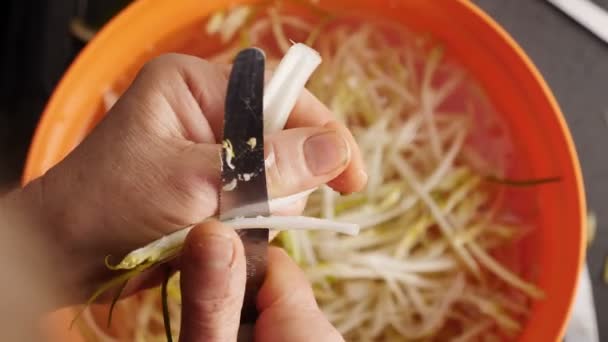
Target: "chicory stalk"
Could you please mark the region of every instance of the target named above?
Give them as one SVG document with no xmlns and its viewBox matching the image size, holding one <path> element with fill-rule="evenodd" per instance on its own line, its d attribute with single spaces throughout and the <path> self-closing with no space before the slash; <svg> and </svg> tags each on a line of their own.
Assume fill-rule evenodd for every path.
<svg viewBox="0 0 608 342">
<path fill-rule="evenodd" d="M 316 190 L 316 188 L 306 190 L 302 192 L 291 195 L 270 200 L 269 203 L 269 208 L 271 213 L 275 213 L 287 208 L 301 200 L 305 199 L 306 197 Z"/>
<path fill-rule="evenodd" d="M 321 62 L 321 57 L 315 50 L 301 43 L 297 43 L 290 47 L 274 72 L 273 76 L 265 88 L 264 102 L 263 100 L 265 118 L 264 123 L 264 130 L 265 134 L 273 133 L 283 129 L 291 112 L 311 75 Z"/>
<path fill-rule="evenodd" d="M 259 216 L 254 218 L 239 218 L 223 221 L 223 223 L 235 229 L 248 229 L 252 227 L 265 227 L 269 229 L 279 231 L 286 230 L 286 226 L 290 230 L 301 230 L 310 229 L 329 230 L 350 235 L 357 235 L 359 228 L 357 224 L 342 223 L 310 217 L 302 216 Z M 179 252 L 189 232 L 195 226 L 189 226 L 154 241 L 149 244 L 130 253 L 116 266 L 111 266 L 112 269 L 120 270 L 127 269 L 132 269 L 144 263 L 151 263 L 162 262 L 172 257 Z"/>
</svg>

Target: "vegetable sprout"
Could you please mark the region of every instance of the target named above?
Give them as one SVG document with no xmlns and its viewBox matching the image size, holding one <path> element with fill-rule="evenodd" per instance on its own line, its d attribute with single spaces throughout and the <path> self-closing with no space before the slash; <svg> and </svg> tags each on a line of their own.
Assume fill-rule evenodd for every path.
<svg viewBox="0 0 608 342">
<path fill-rule="evenodd" d="M 266 133 L 282 129 L 301 89 L 314 71 L 306 85 L 353 133 L 362 151 L 369 177 L 367 188 L 359 193 L 340 195 L 326 186 L 271 201 L 271 211 L 307 197 L 309 202 L 301 218 L 265 218 L 265 225 L 283 229 L 275 240 L 304 269 L 312 283 L 316 298 L 325 315 L 349 341 L 400 341 L 417 340 L 489 341 L 515 338 L 522 329 L 532 301 L 544 298 L 543 291 L 530 281 L 521 266 L 510 261 L 511 251 L 530 229 L 527 222 L 509 207 L 505 188 L 543 186 L 559 180 L 559 176 L 517 181 L 506 176 L 512 148 L 507 129 L 473 80 L 446 56 L 444 48 L 428 37 L 410 33 L 398 25 L 334 17 L 315 10 L 311 16 L 292 16 L 282 6 L 267 7 L 237 6 L 231 10 L 218 12 L 206 22 L 206 33 L 219 36 L 226 48 L 209 59 L 226 63 L 242 48 L 251 45 L 264 47 L 269 67 L 278 67 L 266 90 L 287 89 L 290 100 L 268 104 L 275 97 L 280 98 L 279 90 L 270 91 L 264 109 L 275 108 L 272 122 L 265 122 Z M 163 317 L 157 293 L 146 292 L 138 298 L 128 298 L 121 303 L 131 315 L 138 318 L 130 326 L 136 341 L 164 340 L 164 331 L 158 327 Z M 130 269 L 168 258 L 180 245 L 188 232 L 186 228 L 133 252 L 116 267 Z M 168 309 L 173 321 L 180 322 L 178 272 L 167 284 Z M 307 47 L 292 41 L 304 41 L 319 52 L 320 59 L 281 59 L 283 55 Z M 171 325 L 173 335 L 177 337 L 179 322 Z M 304 227 L 318 230 L 297 230 Z"/>
</svg>

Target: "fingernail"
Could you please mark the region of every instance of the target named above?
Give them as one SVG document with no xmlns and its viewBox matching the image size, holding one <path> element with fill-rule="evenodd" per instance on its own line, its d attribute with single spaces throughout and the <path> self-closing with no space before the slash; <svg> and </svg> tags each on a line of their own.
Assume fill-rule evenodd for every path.
<svg viewBox="0 0 608 342">
<path fill-rule="evenodd" d="M 226 297 L 229 292 L 229 285 L 231 277 L 231 267 L 233 263 L 234 255 L 234 245 L 232 239 L 215 232 L 211 233 L 198 230 L 193 232 L 195 233 L 191 236 L 182 260 L 182 291 L 190 296 L 195 296 L 199 301 L 212 300 Z"/>
<path fill-rule="evenodd" d="M 199 270 L 225 270 L 231 267 L 233 261 L 234 247 L 232 239 L 218 234 L 206 234 L 208 235 L 199 236 L 195 242 L 190 245 L 190 251 L 191 261 L 194 262 Z"/>
<path fill-rule="evenodd" d="M 366 171 L 364 170 L 360 170 L 359 172 L 360 180 L 361 178 L 362 187 L 367 185 L 367 184 L 369 177 Z"/>
<path fill-rule="evenodd" d="M 314 175 L 323 175 L 331 172 L 343 166 L 348 162 L 350 150 L 344 138 L 335 131 L 321 133 L 310 137 L 304 142 L 304 155 L 309 168 Z"/>
</svg>

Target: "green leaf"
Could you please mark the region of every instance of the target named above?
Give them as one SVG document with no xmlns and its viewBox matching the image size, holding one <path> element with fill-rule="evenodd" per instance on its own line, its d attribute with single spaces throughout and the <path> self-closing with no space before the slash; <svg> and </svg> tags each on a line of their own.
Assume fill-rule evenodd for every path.
<svg viewBox="0 0 608 342">
<path fill-rule="evenodd" d="M 70 330 L 74 324 L 80 317 L 85 309 L 97 300 L 101 295 L 105 293 L 112 288 L 121 285 L 154 265 L 154 263 L 146 263 L 139 266 L 120 275 L 115 277 L 104 283 L 98 288 L 88 300 L 84 306 L 76 315 L 70 324 Z"/>
<path fill-rule="evenodd" d="M 171 276 L 171 269 L 167 267 L 165 277 L 162 283 L 161 288 L 162 311 L 163 315 L 163 320 L 166 337 L 168 342 L 172 342 L 173 338 L 172 339 L 172 334 L 170 321 L 170 317 L 168 305 L 168 297 L 167 288 L 168 282 Z"/>
<path fill-rule="evenodd" d="M 519 180 L 506 178 L 501 178 L 491 175 L 484 178 L 488 182 L 495 183 L 503 185 L 519 187 L 527 187 L 540 185 L 544 184 L 560 182 L 562 177 L 551 177 L 532 179 L 523 179 Z"/>
<path fill-rule="evenodd" d="M 107 324 L 108 328 L 111 324 L 113 311 L 115 306 L 115 305 L 120 298 L 128 282 L 128 280 L 127 280 L 122 283 L 122 284 L 116 294 L 113 298 L 109 309 Z"/>
</svg>

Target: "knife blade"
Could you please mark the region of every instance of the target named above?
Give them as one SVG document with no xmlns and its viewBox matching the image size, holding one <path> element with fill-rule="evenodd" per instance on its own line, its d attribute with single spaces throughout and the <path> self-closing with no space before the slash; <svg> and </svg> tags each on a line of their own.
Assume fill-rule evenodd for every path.
<svg viewBox="0 0 608 342">
<path fill-rule="evenodd" d="M 549 2 L 588 30 L 600 39 L 607 43 L 608 43 L 608 11 L 597 4 L 589 0 L 546 0 Z"/>
<path fill-rule="evenodd" d="M 576 297 L 570 318 L 564 338 L 564 342 L 600 342 L 595 305 L 593 297 L 593 291 L 592 284 L 587 264 L 586 263 L 579 280 Z"/>
<path fill-rule="evenodd" d="M 239 217 L 253 217 L 269 214 L 269 210 L 264 158 L 263 113 L 263 101 L 265 54 L 258 48 L 248 48 L 239 52 L 234 61 L 228 84 L 225 106 L 222 147 L 222 164 L 221 179 L 222 187 L 219 206 L 221 221 Z M 247 263 L 247 279 L 244 302 L 241 314 L 241 326 L 254 324 L 257 318 L 256 301 L 257 293 L 265 277 L 269 230 L 262 227 L 250 227 L 254 229 L 238 230 L 244 246 Z"/>
</svg>

